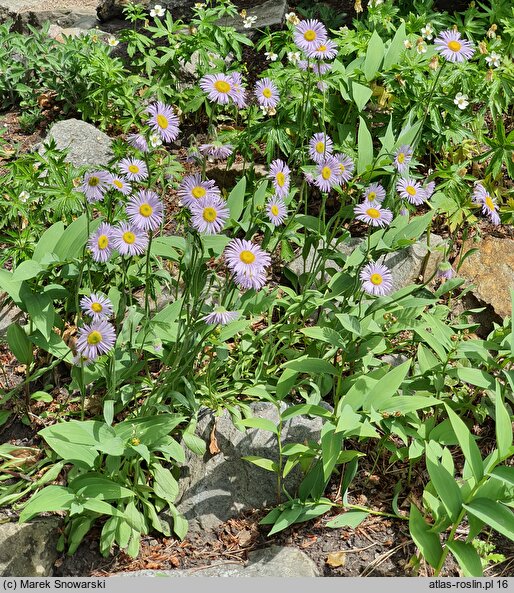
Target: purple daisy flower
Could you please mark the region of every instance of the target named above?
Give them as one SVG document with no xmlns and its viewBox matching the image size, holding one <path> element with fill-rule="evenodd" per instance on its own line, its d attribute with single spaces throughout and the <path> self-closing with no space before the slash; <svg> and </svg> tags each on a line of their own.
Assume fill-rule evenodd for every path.
<svg viewBox="0 0 514 593">
<path fill-rule="evenodd" d="M 142 181 L 148 177 L 148 170 L 146 165 L 143 161 L 139 159 L 129 158 L 125 158 L 120 161 L 118 165 L 121 172 L 124 173 L 129 181 Z"/>
<path fill-rule="evenodd" d="M 278 105 L 279 101 L 279 93 L 277 88 L 273 81 L 269 78 L 264 78 L 257 82 L 254 93 L 257 98 L 258 103 L 262 106 L 268 108 L 274 108 Z"/>
<path fill-rule="evenodd" d="M 319 45 L 326 41 L 328 36 L 327 31 L 323 24 L 319 20 L 309 19 L 300 22 L 296 27 L 294 33 L 294 42 L 303 51 L 308 52 L 319 47 Z"/>
<path fill-rule="evenodd" d="M 72 359 L 72 364 L 76 366 L 83 367 L 89 366 L 89 365 L 93 364 L 94 360 L 84 355 L 78 354 L 76 354 Z"/>
<path fill-rule="evenodd" d="M 239 109 L 244 109 L 247 105 L 246 95 L 247 95 L 246 89 L 243 84 L 242 75 L 238 72 L 232 72 L 231 76 L 233 84 L 233 91 L 231 97 L 234 102 Z"/>
<path fill-rule="evenodd" d="M 286 163 L 280 159 L 276 159 L 270 163 L 269 179 L 270 177 L 275 191 L 275 195 L 280 198 L 284 198 L 288 195 L 290 186 L 290 170 Z"/>
<path fill-rule="evenodd" d="M 189 206 L 192 214 L 191 224 L 198 232 L 211 235 L 219 233 L 223 228 L 230 215 L 230 211 L 225 201 L 218 196 L 206 196 L 197 200 Z"/>
<path fill-rule="evenodd" d="M 103 263 L 108 260 L 112 252 L 113 247 L 114 229 L 112 226 L 106 223 L 102 223 L 99 227 L 89 238 L 88 243 L 88 247 L 92 254 L 93 260 L 99 262 Z"/>
<path fill-rule="evenodd" d="M 488 215 L 492 223 L 492 224 L 496 225 L 500 224 L 501 220 L 497 212 L 497 206 L 495 198 L 492 197 L 481 183 L 476 183 L 473 195 L 473 201 L 478 204 L 482 206 L 482 212 L 484 215 Z"/>
<path fill-rule="evenodd" d="M 315 47 L 307 51 L 306 53 L 309 58 L 314 58 L 322 60 L 325 59 L 332 59 L 336 57 L 338 52 L 337 46 L 334 42 L 330 40 L 326 40 Z"/>
<path fill-rule="evenodd" d="M 362 287 L 365 292 L 371 295 L 382 296 L 389 294 L 392 290 L 392 275 L 389 269 L 384 265 L 373 262 L 369 262 L 360 272 L 360 278 L 362 282 Z"/>
<path fill-rule="evenodd" d="M 131 198 L 127 204 L 126 211 L 128 217 L 131 223 L 138 229 L 146 231 L 153 231 L 159 228 L 163 219 L 163 206 L 161 201 L 156 193 L 150 190 L 140 190 L 136 195 Z"/>
<path fill-rule="evenodd" d="M 108 352 L 113 348 L 116 340 L 116 336 L 114 327 L 107 320 L 103 319 L 101 320 L 96 320 L 79 328 L 77 336 L 77 343 L 76 347 L 79 354 L 86 357 L 91 360 L 95 360 L 99 356 Z"/>
<path fill-rule="evenodd" d="M 215 74 L 206 75 L 200 80 L 199 85 L 202 90 L 207 93 L 210 101 L 220 104 L 228 104 L 233 97 L 234 93 L 234 81 L 232 76 L 220 73 Z"/>
<path fill-rule="evenodd" d="M 316 84 L 317 88 L 323 93 L 328 90 L 329 86 L 328 83 L 327 83 L 323 81 L 318 81 Z"/>
<path fill-rule="evenodd" d="M 309 141 L 309 155 L 315 163 L 319 163 L 323 161 L 328 155 L 332 154 L 333 150 L 333 143 L 330 137 L 325 134 L 320 132 L 315 134 Z"/>
<path fill-rule="evenodd" d="M 237 275 L 242 276 L 251 276 L 263 272 L 265 267 L 269 266 L 271 262 L 270 255 L 258 246 L 247 240 L 233 239 L 224 250 L 225 256 L 229 269 Z"/>
<path fill-rule="evenodd" d="M 434 45 L 444 58 L 453 62 L 463 62 L 470 59 L 474 53 L 474 46 L 472 42 L 462 39 L 460 32 L 453 30 L 447 30 L 442 32 L 435 38 Z"/>
<path fill-rule="evenodd" d="M 119 226 L 114 228 L 113 233 L 113 247 L 122 255 L 127 255 L 131 256 L 141 254 L 145 251 L 148 245 L 148 236 L 146 231 L 141 230 L 136 227 L 125 222 L 121 222 Z"/>
<path fill-rule="evenodd" d="M 338 154 L 334 154 L 334 158 L 336 158 L 339 163 L 340 173 L 342 182 L 348 182 L 353 175 L 354 167 L 355 166 L 353 161 L 350 157 L 343 153 Z"/>
<path fill-rule="evenodd" d="M 163 142 L 172 142 L 179 136 L 179 121 L 172 107 L 161 102 L 157 101 L 149 106 L 146 111 L 151 116 L 147 121 L 147 123 L 154 132 L 159 135 Z"/>
<path fill-rule="evenodd" d="M 132 189 L 129 183 L 128 184 L 124 177 L 120 176 L 111 176 L 111 183 L 115 190 L 120 191 L 123 195 L 127 195 L 131 193 Z"/>
<path fill-rule="evenodd" d="M 273 197 L 266 203 L 266 212 L 269 219 L 274 226 L 280 226 L 284 222 L 287 217 L 287 208 L 283 200 L 279 197 Z"/>
<path fill-rule="evenodd" d="M 454 271 L 451 264 L 447 261 L 443 261 L 438 265 L 437 272 L 437 277 L 438 277 L 445 280 L 450 279 L 454 276 Z"/>
<path fill-rule="evenodd" d="M 381 203 L 385 198 L 386 192 L 382 185 L 376 183 L 372 183 L 364 190 L 364 200 L 370 202 L 377 202 Z"/>
<path fill-rule="evenodd" d="M 142 134 L 137 133 L 131 134 L 127 136 L 126 141 L 127 139 L 128 144 L 134 148 L 144 153 L 148 152 L 148 144 L 145 137 Z"/>
<path fill-rule="evenodd" d="M 402 197 L 412 204 L 416 205 L 420 205 L 425 201 L 426 197 L 425 192 L 420 183 L 410 178 L 402 178 L 396 183 L 396 188 L 401 197 Z"/>
<path fill-rule="evenodd" d="M 433 193 L 434 195 L 436 185 L 434 181 L 433 181 L 426 183 L 423 188 L 425 193 L 425 199 L 428 200 L 432 197 Z"/>
<path fill-rule="evenodd" d="M 240 314 L 238 311 L 227 311 L 224 307 L 218 306 L 212 312 L 205 316 L 201 318 L 206 323 L 210 325 L 225 325 L 233 321 L 237 320 Z"/>
<path fill-rule="evenodd" d="M 332 156 L 330 156 L 317 165 L 317 175 L 314 181 L 315 185 L 323 192 L 329 192 L 331 188 L 335 187 L 341 183 L 341 174 L 340 163 L 338 159 Z"/>
<path fill-rule="evenodd" d="M 233 146 L 230 144 L 224 144 L 217 142 L 209 144 L 204 144 L 200 145 L 198 149 L 200 153 L 206 156 L 215 160 L 224 160 L 231 156 L 233 152 Z"/>
<path fill-rule="evenodd" d="M 412 148 L 408 145 L 401 145 L 394 154 L 394 160 L 393 164 L 397 171 L 402 174 L 408 171 L 409 165 L 413 155 Z"/>
<path fill-rule="evenodd" d="M 194 174 L 184 177 L 177 191 L 179 197 L 183 206 L 190 208 L 198 199 L 206 197 L 213 198 L 220 198 L 221 196 L 220 191 L 213 180 L 208 180 L 202 181 L 200 174 Z"/>
<path fill-rule="evenodd" d="M 94 172 L 86 173 L 83 178 L 82 186 L 80 187 L 80 191 L 85 194 L 88 202 L 93 203 L 102 200 L 109 187 L 111 180 L 111 174 L 106 171 L 96 171 Z"/>
<path fill-rule="evenodd" d="M 99 293 L 93 293 L 88 297 L 86 296 L 81 299 L 80 304 L 83 312 L 91 317 L 95 321 L 109 318 L 114 312 L 113 306 L 109 298 Z"/>
<path fill-rule="evenodd" d="M 389 225 L 393 219 L 393 215 L 390 210 L 381 207 L 380 203 L 367 201 L 358 205 L 353 209 L 357 219 L 369 225 L 383 227 Z"/>
<path fill-rule="evenodd" d="M 262 270 L 258 270 L 256 273 L 250 272 L 247 274 L 236 274 L 234 280 L 240 288 L 250 290 L 248 289 L 260 290 L 266 283 L 266 273 Z"/>
</svg>

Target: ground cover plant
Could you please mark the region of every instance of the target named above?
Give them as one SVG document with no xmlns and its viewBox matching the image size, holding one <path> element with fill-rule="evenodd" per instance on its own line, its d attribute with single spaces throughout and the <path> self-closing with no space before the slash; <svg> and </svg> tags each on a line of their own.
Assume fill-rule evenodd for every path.
<svg viewBox="0 0 514 593">
<path fill-rule="evenodd" d="M 200 406 L 229 411 L 239 429 L 256 428 L 276 434 L 278 460 L 252 456 L 246 460 L 277 475 L 277 505 L 262 521 L 273 533 L 330 512 L 329 528 L 356 527 L 374 512 L 406 522 L 418 550 L 417 563 L 439 576 L 450 553 L 465 576 L 483 575 L 483 539 L 491 529 L 513 540 L 514 479 L 512 429 L 514 374 L 514 334 L 511 319 L 495 325 L 487 337 L 478 338 L 468 310 L 456 315 L 454 305 L 468 290 L 457 269 L 472 252 L 462 251 L 462 237 L 512 223 L 513 134 L 511 130 L 514 14 L 507 1 L 480 5 L 454 15 L 434 11 L 430 2 L 414 3 L 401 10 L 390 2 L 372 2 L 352 24 L 331 31 L 322 21 L 289 13 L 281 31 L 262 31 L 253 40 L 228 25 L 238 10 L 229 2 L 197 3 L 191 23 L 180 22 L 168 10 L 128 5 L 125 17 L 134 25 L 105 40 L 94 34 L 58 42 L 33 29 L 29 42 L 4 24 L 0 29 L 0 94 L 5 108 L 21 104 L 26 127 L 39 122 L 43 94 L 65 113 L 78 114 L 116 137 L 110 166 L 76 170 L 51 143 L 44 152 L 10 154 L 3 165 L 0 287 L 25 314 L 26 323 L 12 323 L 5 339 L 24 370 L 24 381 L 1 392 L 0 422 L 42 423 L 40 449 L 27 451 L 29 481 L 11 479 L 18 460 L 14 445 L 1 444 L 0 504 L 18 510 L 21 522 L 47 511 L 63 511 L 68 519 L 59 545 L 72 554 L 93 526 L 100 526 L 100 550 L 107 556 L 114 545 L 137 557 L 142 533 L 171 533 L 158 514 L 165 509 L 172 515 L 174 536 L 185 538 L 188 525 L 175 506 L 180 469 L 190 452 L 202 456 L 206 444 L 194 433 Z M 387 512 L 349 502 L 352 484 L 365 454 L 408 468 L 407 481 L 398 481 Z M 400 254 L 421 239 L 442 262 L 416 284 L 397 287 L 385 256 Z M 324 421 L 320 441 L 282 445 L 282 423 L 297 415 L 319 416 Z M 270 401 L 279 410 L 279 425 L 251 415 L 251 402 Z M 208 176 L 213 162 L 237 175 L 229 188 Z M 305 474 L 297 492 L 286 491 L 283 479 L 298 465 Z M 424 472 L 424 487 L 415 500 L 408 498 L 413 470 Z M 69 393 L 66 405 L 54 405 L 55 376 Z M 255 73 L 244 60 L 249 48 L 266 63 Z M 324 495 L 334 473 L 341 480 L 336 498 Z M 494 436 L 484 446 L 476 427 L 492 425 Z M 436 229 L 446 240 L 437 246 L 429 241 Z M 179 199 L 170 210 L 169 195 Z M 299 256 L 300 268 L 289 265 Z"/>
</svg>

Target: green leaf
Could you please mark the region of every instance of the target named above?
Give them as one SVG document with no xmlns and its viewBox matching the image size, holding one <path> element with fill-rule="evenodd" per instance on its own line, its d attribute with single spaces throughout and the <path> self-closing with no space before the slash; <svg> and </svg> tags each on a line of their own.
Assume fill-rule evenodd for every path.
<svg viewBox="0 0 514 593">
<path fill-rule="evenodd" d="M 494 389 L 495 385 L 495 381 L 494 377 L 485 371 L 475 368 L 461 367 L 463 368 L 457 368 L 449 369 L 446 374 L 451 377 L 455 377 L 462 381 L 479 387 L 485 389 Z"/>
<path fill-rule="evenodd" d="M 464 576 L 468 577 L 473 576 L 483 576 L 483 571 L 480 557 L 471 543 L 466 543 L 454 540 L 446 543 L 447 546 L 450 550 L 457 560 L 462 570 Z"/>
<path fill-rule="evenodd" d="M 116 516 L 119 518 L 123 518 L 124 516 L 122 512 L 108 503 L 102 500 L 96 498 L 92 498 L 87 500 L 82 503 L 84 508 L 88 510 L 92 511 L 96 513 L 103 514 L 111 516 Z"/>
<path fill-rule="evenodd" d="M 85 213 L 67 227 L 55 246 L 54 252 L 58 257 L 60 261 L 68 261 L 72 259 L 80 259 L 89 236 L 92 232 L 96 231 L 101 223 L 100 218 L 90 222 L 88 230 L 88 218 Z"/>
<path fill-rule="evenodd" d="M 19 282 L 27 280 L 34 278 L 44 269 L 37 261 L 31 260 L 24 261 L 14 270 L 12 278 L 14 282 Z"/>
<path fill-rule="evenodd" d="M 63 221 L 59 221 L 47 229 L 40 238 L 34 250 L 32 259 L 41 263 L 47 254 L 54 252 L 55 247 L 63 234 L 65 229 Z"/>
<path fill-rule="evenodd" d="M 296 416 L 301 415 L 312 415 L 326 418 L 330 418 L 333 414 L 328 410 L 322 406 L 311 404 L 300 404 L 296 405 L 287 407 L 281 415 L 281 418 L 284 422 L 289 419 Z"/>
<path fill-rule="evenodd" d="M 80 466 L 93 467 L 95 461 L 98 455 L 95 449 L 96 441 L 83 425 L 78 421 L 72 420 L 70 421 L 48 427 L 40 431 L 39 433 L 56 453 L 65 460 L 75 463 Z"/>
<path fill-rule="evenodd" d="M 263 418 L 253 417 L 251 418 L 247 418 L 240 421 L 243 426 L 251 428 L 255 428 L 271 432 L 278 435 L 278 428 L 271 420 Z"/>
<path fill-rule="evenodd" d="M 437 567 L 442 556 L 443 552 L 439 537 L 436 533 L 431 532 L 431 527 L 426 522 L 420 512 L 414 504 L 411 504 L 409 520 L 409 529 L 413 540 L 428 563 L 433 567 Z"/>
<path fill-rule="evenodd" d="M 17 323 L 10 324 L 7 329 L 6 336 L 8 344 L 12 352 L 19 362 L 28 366 L 32 363 L 33 359 L 32 345 L 24 329 Z"/>
<path fill-rule="evenodd" d="M 368 102 L 372 95 L 372 90 L 368 87 L 353 81 L 351 81 L 351 87 L 352 97 L 360 113 L 363 109 Z"/>
<path fill-rule="evenodd" d="M 499 452 L 500 458 L 504 459 L 510 455 L 510 449 L 512 445 L 513 439 L 512 423 L 508 412 L 502 399 L 500 390 L 496 389 L 495 408 L 495 419 L 497 447 Z"/>
<path fill-rule="evenodd" d="M 184 432 L 182 436 L 184 442 L 187 447 L 194 453 L 199 456 L 204 456 L 206 449 L 206 444 L 201 438 L 196 435 L 189 432 Z"/>
<path fill-rule="evenodd" d="M 369 41 L 364 64 L 364 72 L 366 79 L 369 81 L 375 78 L 384 57 L 384 43 L 378 34 L 375 29 Z"/>
<path fill-rule="evenodd" d="M 30 318 L 36 329 L 38 329 L 46 340 L 50 339 L 50 335 L 54 333 L 52 330 L 54 325 L 55 311 L 50 298 L 47 294 L 41 292 L 35 293 L 28 292 L 24 296 L 24 301 Z"/>
<path fill-rule="evenodd" d="M 130 498 L 134 498 L 134 492 L 122 486 L 118 483 L 95 472 L 88 472 L 77 477 L 69 483 L 69 488 L 77 493 L 77 494 L 86 498 L 97 498 L 101 500 L 116 500 Z"/>
<path fill-rule="evenodd" d="M 71 502 L 75 500 L 75 494 L 68 488 L 60 486 L 47 486 L 34 495 L 28 502 L 21 512 L 19 518 L 20 523 L 26 522 L 38 514 L 43 512 L 67 510 L 70 508 Z"/>
<path fill-rule="evenodd" d="M 311 373 L 330 374 L 334 375 L 338 374 L 338 370 L 328 361 L 323 359 L 310 357 L 302 357 L 289 361 L 283 364 L 281 367 L 302 373 Z"/>
<path fill-rule="evenodd" d="M 230 193 L 227 199 L 227 205 L 230 211 L 230 216 L 232 220 L 237 222 L 243 210 L 244 206 L 244 200 L 246 189 L 246 178 L 243 176 Z"/>
<path fill-rule="evenodd" d="M 53 397 L 51 395 L 44 391 L 37 391 L 33 393 L 30 396 L 32 400 L 45 402 L 49 403 L 53 401 Z"/>
<path fill-rule="evenodd" d="M 326 524 L 326 527 L 334 528 L 349 527 L 354 529 L 368 517 L 369 513 L 362 511 L 351 511 L 340 514 Z"/>
<path fill-rule="evenodd" d="M 446 409 L 453 429 L 463 452 L 464 456 L 470 467 L 474 477 L 477 483 L 481 480 L 484 474 L 482 458 L 478 447 L 474 439 L 466 425 L 449 406 L 445 404 Z"/>
<path fill-rule="evenodd" d="M 514 512 L 499 502 L 483 498 L 478 498 L 463 506 L 468 512 L 488 525 L 504 536 L 514 541 Z"/>
<path fill-rule="evenodd" d="M 344 436 L 341 432 L 337 433 L 335 432 L 336 428 L 332 423 L 328 422 L 323 425 L 321 438 L 322 458 L 323 476 L 325 481 L 328 481 L 337 462 L 341 451 L 342 443 Z"/>
<path fill-rule="evenodd" d="M 383 66 L 383 70 L 386 71 L 392 66 L 398 63 L 398 61 L 404 50 L 404 41 L 407 36 L 406 34 L 405 23 L 402 22 L 398 28 L 393 39 L 390 44 L 385 56 Z"/>
<path fill-rule="evenodd" d="M 378 408 L 378 411 L 383 412 L 398 412 L 405 414 L 429 407 L 441 405 L 443 402 L 435 397 L 427 396 L 417 396 L 413 395 L 411 396 L 398 396 L 391 398 L 387 404 Z"/>
<path fill-rule="evenodd" d="M 279 467 L 277 463 L 272 460 L 260 456 L 256 456 L 250 455 L 252 456 L 246 456 L 242 457 L 242 459 L 251 463 L 268 471 L 278 473 Z"/>
<path fill-rule="evenodd" d="M 295 523 L 299 516 L 303 513 L 304 509 L 303 505 L 297 504 L 291 508 L 286 508 L 280 515 L 276 521 L 268 536 L 270 536 L 283 530 Z"/>
<path fill-rule="evenodd" d="M 281 400 L 285 398 L 297 384 L 297 380 L 298 372 L 291 369 L 286 368 L 282 373 L 277 383 L 276 390 L 276 395 L 277 399 Z"/>
<path fill-rule="evenodd" d="M 454 478 L 438 461 L 434 456 L 429 446 L 426 446 L 426 464 L 430 477 L 432 483 L 452 522 L 456 522 L 462 508 L 462 498 L 460 490 Z"/>
<path fill-rule="evenodd" d="M 357 172 L 360 174 L 364 172 L 373 162 L 373 140 L 365 120 L 359 115 L 358 142 L 358 151 Z"/>
<path fill-rule="evenodd" d="M 385 406 L 389 406 L 393 405 L 394 396 L 405 379 L 410 367 L 411 361 L 408 360 L 387 372 L 371 389 L 367 395 L 362 405 L 364 409 L 368 410 L 372 407 L 379 411 Z"/>
<path fill-rule="evenodd" d="M 173 503 L 178 495 L 179 490 L 177 481 L 169 470 L 163 467 L 159 464 L 154 464 L 150 467 L 154 477 L 154 490 L 156 495 L 169 502 Z"/>
<path fill-rule="evenodd" d="M 498 466 L 488 473 L 488 475 L 497 479 L 501 481 L 508 486 L 514 486 L 514 467 L 502 466 Z"/>
</svg>

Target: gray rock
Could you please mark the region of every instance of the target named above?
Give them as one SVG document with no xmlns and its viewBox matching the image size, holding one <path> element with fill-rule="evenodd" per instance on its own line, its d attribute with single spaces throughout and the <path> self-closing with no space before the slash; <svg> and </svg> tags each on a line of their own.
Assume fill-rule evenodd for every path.
<svg viewBox="0 0 514 593">
<path fill-rule="evenodd" d="M 32 0 L 0 0 L 0 23 L 11 18 L 14 22 L 13 29 L 19 31 L 27 31 L 27 24 L 40 28 L 47 21 L 63 27 L 76 27 L 87 30 L 96 27 L 98 23 L 96 16 L 96 0 L 83 1 L 59 0 L 44 1 Z"/>
<path fill-rule="evenodd" d="M 44 142 L 46 143 L 51 139 L 55 140 L 58 149 L 68 151 L 66 161 L 72 163 L 75 167 L 88 166 L 97 167 L 102 166 L 106 166 L 113 155 L 111 148 L 111 139 L 105 134 L 92 125 L 77 119 L 70 119 L 55 123 L 51 128 Z"/>
<path fill-rule="evenodd" d="M 283 577 L 287 578 L 296 577 L 315 577 L 320 576 L 315 563 L 303 552 L 295 548 L 275 546 L 255 551 L 249 553 L 247 565 L 232 564 L 224 563 L 200 569 L 166 570 L 160 571 L 146 570 L 123 573 L 114 576 L 125 577 L 173 577 L 177 578 L 190 577 L 237 577 L 241 578 L 256 577 Z"/>
<path fill-rule="evenodd" d="M 51 517 L 28 523 L 8 523 L 0 524 L 0 543 L 0 577 L 35 577 L 52 576 L 53 566 L 58 554 L 56 548 L 57 540 L 59 536 L 58 530 L 61 520 L 55 517 Z"/>
<path fill-rule="evenodd" d="M 242 457 L 250 455 L 262 456 L 278 461 L 277 437 L 272 433 L 256 429 L 247 429 L 244 433 L 236 429 L 228 412 L 224 411 L 217 419 L 215 434 L 220 453 L 213 455 L 206 453 L 203 459 L 192 455 L 185 465 L 185 469 L 188 473 L 182 477 L 179 483 L 178 509 L 190 522 L 190 528 L 213 529 L 223 522 L 234 516 L 243 510 L 277 504 L 277 475 L 243 460 Z M 282 443 L 302 443 L 308 440 L 318 441 L 323 421 L 317 417 L 310 418 L 298 416 L 284 423 L 282 434 Z M 278 415 L 276 407 L 270 403 L 258 403 L 251 406 L 253 416 L 269 419 L 277 425 Z M 213 412 L 205 410 L 198 424 L 196 434 L 208 443 L 214 422 Z M 289 493 L 293 494 L 301 479 L 301 473 L 292 471 L 287 477 L 285 483 Z"/>
<path fill-rule="evenodd" d="M 25 313 L 16 305 L 12 301 L 5 292 L 0 292 L 0 339 L 5 338 L 8 327 L 23 318 Z"/>
<path fill-rule="evenodd" d="M 235 17 L 232 22 L 226 23 L 240 32 L 247 33 L 252 30 L 277 27 L 283 23 L 288 7 L 287 0 L 268 0 L 251 8 L 247 9 L 247 18 L 256 18 L 251 27 L 245 29 L 243 20 L 241 16 Z"/>
</svg>

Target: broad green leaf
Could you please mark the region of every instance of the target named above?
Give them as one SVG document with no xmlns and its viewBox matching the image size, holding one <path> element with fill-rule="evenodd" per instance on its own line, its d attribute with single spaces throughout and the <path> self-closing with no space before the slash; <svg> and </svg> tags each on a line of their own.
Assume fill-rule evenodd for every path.
<svg viewBox="0 0 514 593">
<path fill-rule="evenodd" d="M 351 511 L 340 514 L 326 524 L 326 527 L 334 528 L 349 527 L 354 529 L 368 517 L 369 513 L 362 511 Z"/>
<path fill-rule="evenodd" d="M 364 73 L 367 81 L 369 81 L 375 78 L 384 57 L 384 43 L 378 34 L 375 29 L 368 44 L 364 66 Z"/>
<path fill-rule="evenodd" d="M 227 199 L 227 205 L 230 211 L 231 219 L 237 222 L 243 210 L 244 204 L 244 200 L 246 188 L 246 178 L 243 176 L 230 193 Z"/>
<path fill-rule="evenodd" d="M 432 483 L 438 496 L 443 504 L 452 522 L 456 521 L 462 508 L 462 498 L 460 490 L 454 478 L 438 461 L 433 455 L 431 450 L 427 445 L 426 452 L 426 464 L 430 477 Z"/>
<path fill-rule="evenodd" d="M 409 520 L 409 528 L 412 538 L 426 560 L 432 567 L 437 567 L 443 554 L 443 550 L 440 542 L 439 537 L 436 533 L 431 532 L 431 526 L 427 524 L 420 512 L 414 504 L 411 504 Z"/>
<path fill-rule="evenodd" d="M 307 328 L 302 328 L 300 331 L 307 336 L 315 339 L 332 345 L 337 348 L 344 348 L 347 343 L 337 331 L 328 327 L 324 327 L 315 326 Z"/>
<path fill-rule="evenodd" d="M 332 374 L 334 375 L 338 374 L 338 370 L 328 361 L 323 359 L 310 357 L 302 357 L 289 361 L 283 364 L 282 367 L 288 369 L 302 373 L 309 373 Z"/>
<path fill-rule="evenodd" d="M 173 503 L 177 496 L 178 496 L 179 490 L 177 481 L 170 471 L 159 464 L 152 464 L 151 471 L 154 477 L 154 490 L 156 495 L 165 500 Z"/>
<path fill-rule="evenodd" d="M 277 463 L 270 459 L 264 458 L 260 456 L 256 456 L 250 455 L 252 456 L 246 456 L 242 457 L 242 459 L 251 463 L 268 471 L 278 473 L 279 467 Z"/>
<path fill-rule="evenodd" d="M 206 448 L 206 442 L 196 435 L 189 432 L 184 432 L 182 436 L 184 442 L 188 449 L 197 455 L 202 456 L 205 454 Z"/>
<path fill-rule="evenodd" d="M 82 503 L 84 508 L 94 512 L 111 516 L 116 516 L 119 518 L 123 518 L 124 516 L 122 512 L 108 503 L 104 501 L 97 498 L 92 498 L 87 500 Z"/>
<path fill-rule="evenodd" d="M 495 421 L 497 445 L 500 457 L 503 459 L 509 456 L 511 447 L 512 447 L 513 437 L 512 423 L 508 412 L 502 399 L 500 389 L 496 389 L 495 408 Z"/>
<path fill-rule="evenodd" d="M 63 222 L 59 221 L 47 229 L 40 238 L 34 250 L 32 259 L 40 263 L 47 254 L 53 252 L 59 240 L 64 232 L 65 227 Z"/>
<path fill-rule="evenodd" d="M 19 282 L 31 279 L 36 277 L 44 268 L 37 261 L 31 260 L 27 260 L 20 263 L 14 271 L 12 277 L 14 282 Z"/>
<path fill-rule="evenodd" d="M 186 421 L 186 417 L 175 414 L 168 414 L 166 413 L 153 416 L 140 417 L 124 421 L 114 426 L 114 431 L 117 436 L 125 442 L 134 437 L 139 438 L 144 444 L 149 445 L 162 440 L 162 438 L 168 435 L 181 423 Z"/>
<path fill-rule="evenodd" d="M 399 63 L 399 59 L 405 49 L 404 42 L 407 37 L 405 27 L 405 23 L 402 22 L 398 28 L 391 42 L 385 56 L 383 66 L 383 70 L 386 71 L 392 66 Z"/>
<path fill-rule="evenodd" d="M 95 448 L 98 443 L 79 421 L 73 420 L 48 427 L 40 431 L 39 433 L 56 453 L 65 460 L 87 467 L 93 467 L 95 461 L 98 456 L 98 453 Z"/>
<path fill-rule="evenodd" d="M 495 381 L 494 377 L 485 371 L 476 368 L 461 367 L 457 368 L 449 369 L 446 374 L 451 377 L 455 377 L 462 381 L 479 387 L 485 389 L 494 389 L 495 385 Z"/>
<path fill-rule="evenodd" d="M 513 541 L 514 541 L 514 512 L 504 505 L 498 502 L 483 498 L 478 498 L 468 503 L 463 505 L 468 512 L 494 529 L 501 534 Z"/>
<path fill-rule="evenodd" d="M 481 480 L 484 474 L 482 458 L 478 447 L 474 439 L 466 425 L 448 405 L 445 405 L 446 410 L 457 439 L 477 483 Z"/>
<path fill-rule="evenodd" d="M 116 482 L 99 474 L 92 472 L 88 472 L 77 477 L 69 483 L 69 488 L 81 496 L 88 498 L 97 498 L 101 500 L 116 500 L 134 497 L 134 492 L 122 486 Z"/>
<path fill-rule="evenodd" d="M 506 466 L 498 466 L 491 471 L 488 475 L 497 479 L 501 481 L 505 484 L 509 486 L 514 486 L 514 467 Z"/>
<path fill-rule="evenodd" d="M 372 407 L 376 410 L 380 411 L 385 406 L 393 405 L 393 399 L 406 377 L 412 361 L 408 360 L 392 369 L 374 385 L 366 397 L 363 403 L 363 409 L 368 410 Z"/>
<path fill-rule="evenodd" d="M 446 543 L 447 546 L 450 550 L 457 560 L 462 570 L 464 576 L 470 577 L 471 576 L 483 576 L 482 563 L 479 555 L 471 543 L 466 543 L 454 540 Z"/>
<path fill-rule="evenodd" d="M 378 407 L 376 411 L 385 412 L 392 412 L 397 411 L 405 414 L 429 407 L 441 405 L 443 402 L 435 397 L 425 396 L 427 397 L 414 395 L 410 396 L 395 396 L 390 399 L 387 404 Z"/>
<path fill-rule="evenodd" d="M 271 432 L 278 435 L 278 429 L 274 422 L 268 419 L 255 417 L 247 418 L 240 421 L 243 426 L 251 428 L 255 428 Z"/>
<path fill-rule="evenodd" d="M 282 422 L 294 417 L 300 415 L 311 415 L 328 418 L 332 416 L 331 412 L 322 406 L 310 404 L 300 404 L 296 405 L 287 407 L 281 415 Z"/>
<path fill-rule="evenodd" d="M 53 305 L 49 296 L 42 292 L 37 293 L 27 292 L 24 296 L 24 301 L 30 318 L 36 329 L 40 331 L 45 340 L 48 340 L 53 333 L 53 329 L 55 316 L 55 311 Z"/>
<path fill-rule="evenodd" d="M 78 259 L 82 258 L 84 247 L 88 239 L 88 231 L 89 229 L 89 235 L 95 231 L 101 223 L 101 219 L 90 221 L 88 229 L 88 224 L 87 215 L 83 214 L 68 226 L 65 230 L 55 246 L 54 251 L 60 261 L 68 261 L 72 259 Z"/>
<path fill-rule="evenodd" d="M 24 329 L 17 323 L 13 323 L 7 327 L 6 337 L 9 347 L 16 358 L 19 362 L 28 366 L 32 363 L 33 359 L 32 345 Z"/>
<path fill-rule="evenodd" d="M 367 86 L 361 84 L 351 80 L 351 87 L 352 97 L 356 105 L 359 112 L 363 110 L 365 106 L 368 102 L 372 95 L 372 89 Z"/>
<path fill-rule="evenodd" d="M 303 513 L 304 509 L 303 505 L 297 504 L 291 508 L 286 508 L 280 515 L 276 521 L 268 536 L 270 536 L 283 530 L 295 523 L 299 516 Z"/>
<path fill-rule="evenodd" d="M 359 116 L 358 141 L 358 151 L 357 172 L 360 174 L 366 171 L 367 167 L 371 165 L 373 161 L 373 139 L 365 121 L 362 116 Z"/>
<path fill-rule="evenodd" d="M 60 486 L 47 486 L 34 495 L 28 502 L 20 513 L 19 520 L 20 523 L 26 522 L 38 514 L 44 512 L 67 510 L 70 508 L 71 502 L 75 500 L 75 494 L 68 488 Z"/>
<path fill-rule="evenodd" d="M 336 428 L 332 423 L 328 422 L 323 426 L 321 438 L 322 459 L 323 475 L 325 481 L 328 481 L 338 461 L 339 456 L 341 452 L 342 443 L 344 436 L 342 433 L 335 433 Z"/>
</svg>

